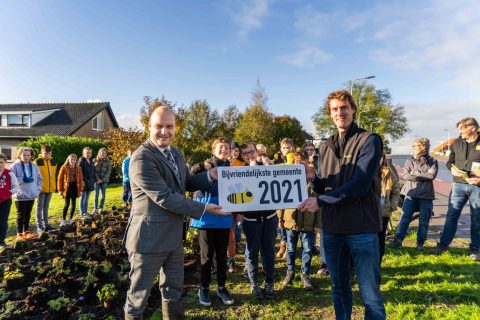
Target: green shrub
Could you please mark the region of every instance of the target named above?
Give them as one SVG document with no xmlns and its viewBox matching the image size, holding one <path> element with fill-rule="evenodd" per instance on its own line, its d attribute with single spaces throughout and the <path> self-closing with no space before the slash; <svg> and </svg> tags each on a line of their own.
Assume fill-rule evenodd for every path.
<svg viewBox="0 0 480 320">
<path fill-rule="evenodd" d="M 19 146 L 27 146 L 33 148 L 35 152 L 35 157 L 37 158 L 41 150 L 41 145 L 50 145 L 53 150 L 53 157 L 58 163 L 60 167 L 66 160 L 69 154 L 75 154 L 79 157 L 81 157 L 83 148 L 88 146 L 88 147 L 92 148 L 93 156 L 91 157 L 95 157 L 101 147 L 108 147 L 101 139 L 71 136 L 60 136 L 48 134 L 40 137 L 32 137 L 27 140 L 20 143 Z"/>
<path fill-rule="evenodd" d="M 42 145 L 49 145 L 52 147 L 53 151 L 52 157 L 57 161 L 58 165 L 57 170 L 57 175 L 61 166 L 66 160 L 69 154 L 75 154 L 80 158 L 82 155 L 83 148 L 89 146 L 92 150 L 92 158 L 95 158 L 100 148 L 104 147 L 108 147 L 107 143 L 99 139 L 93 138 L 70 136 L 60 136 L 47 134 L 41 137 L 32 137 L 27 140 L 20 143 L 17 147 L 26 146 L 33 148 L 35 152 L 35 158 L 38 158 Z M 112 170 L 110 178 L 110 182 L 116 182 L 121 176 L 121 168 L 113 166 L 113 161 L 112 164 Z"/>
</svg>

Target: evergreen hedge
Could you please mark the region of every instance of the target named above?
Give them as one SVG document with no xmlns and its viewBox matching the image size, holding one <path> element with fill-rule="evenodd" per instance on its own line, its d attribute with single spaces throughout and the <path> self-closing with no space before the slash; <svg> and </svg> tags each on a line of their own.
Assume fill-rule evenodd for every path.
<svg viewBox="0 0 480 320">
<path fill-rule="evenodd" d="M 56 173 L 66 160 L 69 154 L 75 154 L 80 158 L 82 155 L 83 148 L 89 146 L 92 150 L 92 158 L 95 158 L 99 149 L 103 147 L 107 148 L 109 146 L 104 141 L 94 138 L 71 136 L 61 136 L 48 134 L 41 137 L 32 137 L 27 140 L 20 143 L 17 147 L 26 146 L 34 149 L 35 153 L 35 158 L 38 158 L 42 145 L 49 145 L 53 148 L 52 158 L 56 160 L 58 164 L 57 171 Z M 117 182 L 121 176 L 121 168 L 115 166 L 112 161 L 112 172 L 110 178 L 110 182 Z M 11 156 L 15 158 L 16 154 Z"/>
</svg>

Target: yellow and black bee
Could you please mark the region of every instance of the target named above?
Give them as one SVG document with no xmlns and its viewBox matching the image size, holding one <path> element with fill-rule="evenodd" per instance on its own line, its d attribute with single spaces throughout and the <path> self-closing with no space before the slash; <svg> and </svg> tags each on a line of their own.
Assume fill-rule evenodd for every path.
<svg viewBox="0 0 480 320">
<path fill-rule="evenodd" d="M 249 203 L 250 202 L 254 199 L 252 192 L 250 192 L 247 188 L 240 184 L 236 184 L 235 186 L 231 186 L 228 190 L 232 193 L 227 196 L 227 199 L 230 203 L 235 204 Z"/>
</svg>

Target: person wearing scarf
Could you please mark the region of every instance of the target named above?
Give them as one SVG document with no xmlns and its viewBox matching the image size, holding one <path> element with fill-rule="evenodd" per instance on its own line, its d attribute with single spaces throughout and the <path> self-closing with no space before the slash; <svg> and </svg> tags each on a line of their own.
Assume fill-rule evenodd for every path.
<svg viewBox="0 0 480 320">
<path fill-rule="evenodd" d="M 401 217 L 396 232 L 395 239 L 390 243 L 390 247 L 394 248 L 398 248 L 402 247 L 402 242 L 405 237 L 414 212 L 420 210 L 419 225 L 417 233 L 417 243 L 416 248 L 419 250 L 423 249 L 427 236 L 429 226 L 429 222 L 432 215 L 433 203 L 435 196 L 433 181 L 436 177 L 438 172 L 438 164 L 436 160 L 429 155 L 430 141 L 426 138 L 419 138 L 414 140 L 412 145 L 413 151 L 413 156 L 405 161 L 403 177 L 405 182 L 402 188 L 401 194 L 405 196 Z"/>
<path fill-rule="evenodd" d="M 38 168 L 37 165 L 32 163 L 32 159 L 34 158 L 34 150 L 28 147 L 22 147 L 18 149 L 17 156 L 17 161 L 10 167 L 10 171 L 14 173 L 19 183 L 19 191 L 13 195 L 17 212 L 17 218 L 16 222 L 17 232 L 17 241 L 36 239 L 36 234 L 29 230 L 29 223 L 34 202 L 42 190 L 42 177 Z"/>
</svg>

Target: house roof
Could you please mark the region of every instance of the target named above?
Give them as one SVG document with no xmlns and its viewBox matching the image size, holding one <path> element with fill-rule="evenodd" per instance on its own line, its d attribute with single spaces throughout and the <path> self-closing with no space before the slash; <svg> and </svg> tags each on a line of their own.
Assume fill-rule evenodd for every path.
<svg viewBox="0 0 480 320">
<path fill-rule="evenodd" d="M 45 134 L 63 135 L 66 136 L 70 135 L 79 129 L 105 108 L 110 116 L 115 127 L 118 127 L 118 124 L 111 108 L 109 102 L 86 102 L 84 103 L 66 103 L 16 104 L 0 104 L 0 114 L 3 112 L 16 111 L 35 112 L 52 110 L 52 113 L 30 127 L 0 127 L 0 137 L 4 137 L 27 138 L 33 136 L 41 136 Z"/>
</svg>

